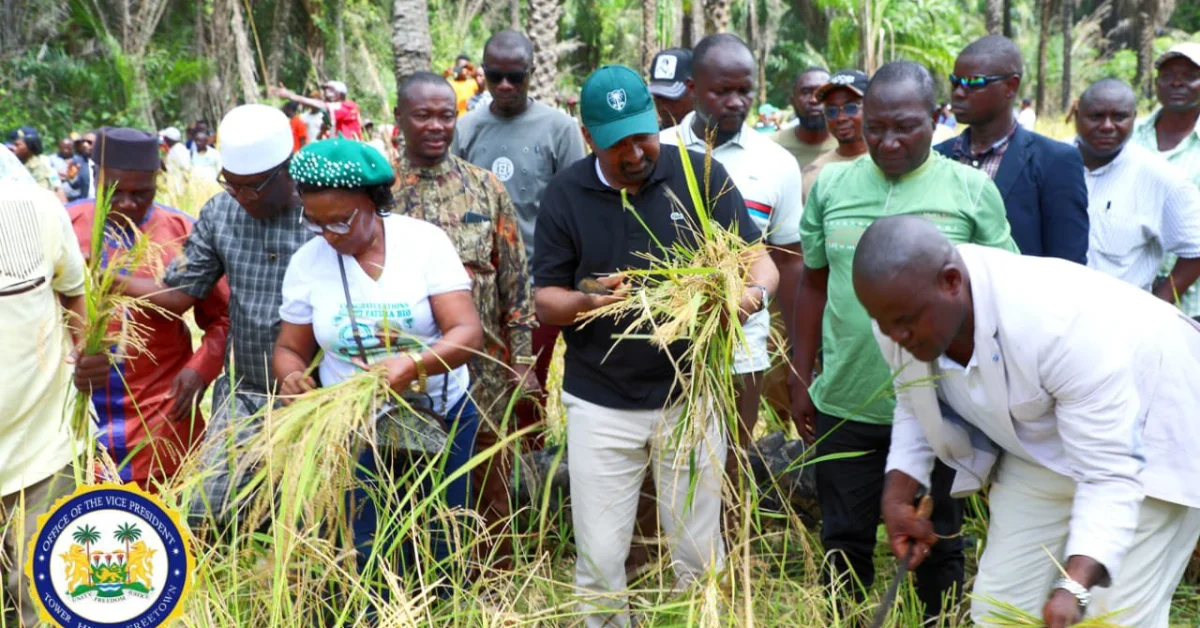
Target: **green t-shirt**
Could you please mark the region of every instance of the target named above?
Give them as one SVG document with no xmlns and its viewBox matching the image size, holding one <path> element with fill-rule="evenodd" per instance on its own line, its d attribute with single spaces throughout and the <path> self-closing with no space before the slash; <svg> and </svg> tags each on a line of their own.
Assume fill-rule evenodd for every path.
<svg viewBox="0 0 1200 628">
<path fill-rule="evenodd" d="M 876 344 L 869 316 L 857 298 L 852 285 L 852 261 L 859 238 L 875 219 L 891 215 L 916 214 L 931 220 L 952 243 L 971 243 L 1016 250 L 1000 193 L 986 174 L 932 152 L 926 162 L 914 171 L 894 181 L 888 180 L 869 157 L 850 162 L 829 164 L 822 169 L 807 200 L 800 227 L 804 263 L 811 268 L 830 268 L 822 331 L 822 372 L 809 389 L 815 405 L 824 414 L 874 424 L 891 424 L 894 406 L 891 390 L 891 373 Z"/>
</svg>

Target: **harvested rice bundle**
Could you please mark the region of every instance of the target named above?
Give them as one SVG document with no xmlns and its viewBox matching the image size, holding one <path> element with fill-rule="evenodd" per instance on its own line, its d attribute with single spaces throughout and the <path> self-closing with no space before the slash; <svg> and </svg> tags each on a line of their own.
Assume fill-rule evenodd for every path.
<svg viewBox="0 0 1200 628">
<path fill-rule="evenodd" d="M 71 322 L 82 331 L 83 344 L 80 353 L 88 355 L 106 353 L 114 364 L 133 354 L 145 350 L 146 327 L 136 322 L 130 315 L 135 313 L 154 312 L 168 316 L 172 315 L 143 298 L 131 297 L 120 292 L 118 278 L 148 266 L 156 276 L 162 273 L 161 249 L 124 216 L 113 213 L 111 200 L 114 188 L 105 186 L 102 179 L 97 188 L 97 196 L 84 285 L 85 319 Z M 79 392 L 71 419 L 71 430 L 77 439 L 88 439 L 91 431 L 92 409 L 87 393 Z M 87 468 L 92 468 L 89 459 Z"/>
<path fill-rule="evenodd" d="M 580 315 L 583 325 L 602 316 L 630 322 L 616 340 L 647 340 L 671 356 L 668 347 L 683 339 L 689 344 L 675 365 L 683 412 L 674 434 L 685 452 L 703 441 L 711 417 L 718 417 L 734 429 L 737 412 L 732 364 L 735 349 L 747 343 L 738 318 L 742 297 L 750 279 L 751 266 L 758 255 L 765 254 L 762 244 L 750 244 L 711 218 L 712 206 L 703 204 L 701 191 L 685 148 L 680 149 L 697 224 L 687 221 L 696 236 L 694 246 L 681 240 L 666 248 L 651 235 L 660 254 L 644 254 L 651 268 L 621 272 L 627 281 L 626 298 Z M 622 192 L 623 205 L 649 230 Z M 710 180 L 711 150 L 705 160 L 705 181 Z M 669 195 L 678 210 L 685 207 L 678 197 Z M 704 196 L 714 201 L 724 190 Z"/>
<path fill-rule="evenodd" d="M 990 628 L 1043 628 L 1045 624 L 1042 618 L 1010 604 L 1000 602 L 992 598 L 971 596 L 993 607 L 993 611 L 981 621 L 981 625 Z M 1111 621 L 1121 615 L 1121 610 L 1098 617 L 1088 618 L 1076 624 L 1072 624 L 1074 628 L 1122 628 L 1122 624 Z"/>
<path fill-rule="evenodd" d="M 382 442 L 407 450 L 440 451 L 445 445 L 445 431 L 433 423 L 433 419 L 420 414 L 388 386 L 385 370 L 371 369 L 334 385 L 309 391 L 281 409 L 268 404 L 261 413 L 262 429 L 248 444 L 239 459 L 241 473 L 254 474 L 235 500 L 249 505 L 250 521 L 258 522 L 274 516 L 277 523 L 294 522 L 301 525 L 323 526 L 331 532 L 338 523 L 344 521 L 345 495 L 353 486 L 358 457 L 364 447 Z M 405 422 L 393 418 L 381 419 L 384 415 L 408 417 Z"/>
</svg>

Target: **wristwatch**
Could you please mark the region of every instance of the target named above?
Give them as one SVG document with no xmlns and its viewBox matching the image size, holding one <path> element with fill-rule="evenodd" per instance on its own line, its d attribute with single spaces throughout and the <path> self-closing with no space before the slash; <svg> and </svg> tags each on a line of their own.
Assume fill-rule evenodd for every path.
<svg viewBox="0 0 1200 628">
<path fill-rule="evenodd" d="M 1091 595 L 1087 588 L 1078 582 L 1068 577 L 1064 577 L 1055 582 L 1052 590 L 1062 589 L 1073 595 L 1076 599 L 1081 611 L 1086 610 L 1091 601 Z"/>
<path fill-rule="evenodd" d="M 758 311 L 761 312 L 767 310 L 769 302 L 769 290 L 764 284 L 752 284 L 750 287 L 758 288 L 761 292 L 760 306 Z"/>
<path fill-rule="evenodd" d="M 405 354 L 413 361 L 417 371 L 417 378 L 410 383 L 410 390 L 415 393 L 420 394 L 425 392 L 427 387 L 427 374 L 423 359 L 420 353 L 416 351 L 412 351 Z"/>
<path fill-rule="evenodd" d="M 537 361 L 535 357 L 531 356 L 517 356 L 513 358 L 515 365 L 528 366 L 535 366 Z"/>
</svg>

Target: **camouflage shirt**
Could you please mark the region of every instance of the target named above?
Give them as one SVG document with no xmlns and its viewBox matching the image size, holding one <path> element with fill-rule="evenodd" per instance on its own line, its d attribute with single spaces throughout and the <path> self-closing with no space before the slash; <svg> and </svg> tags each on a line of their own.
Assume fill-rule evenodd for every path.
<svg viewBox="0 0 1200 628">
<path fill-rule="evenodd" d="M 393 165 L 397 176 L 393 189 L 397 213 L 436 224 L 449 236 L 472 280 L 472 294 L 484 331 L 484 350 L 491 359 L 477 358 L 471 362 L 472 395 L 483 417 L 498 420 L 502 417 L 513 388 L 511 369 L 516 357 L 532 357 L 531 327 L 535 324 L 532 296 L 524 248 L 517 225 L 515 208 L 506 190 L 493 174 L 453 155 L 436 166 L 425 168 L 413 166 L 403 154 Z"/>
<path fill-rule="evenodd" d="M 24 165 L 37 184 L 42 187 L 53 192 L 57 192 L 62 187 L 61 180 L 57 172 L 50 164 L 48 158 L 44 155 L 36 155 L 31 157 Z"/>
</svg>

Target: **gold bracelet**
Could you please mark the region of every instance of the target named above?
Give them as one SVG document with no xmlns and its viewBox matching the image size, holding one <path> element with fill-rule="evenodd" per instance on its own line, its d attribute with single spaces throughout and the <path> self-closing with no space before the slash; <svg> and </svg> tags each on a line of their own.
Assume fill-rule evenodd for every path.
<svg viewBox="0 0 1200 628">
<path fill-rule="evenodd" d="M 536 358 L 532 356 L 516 356 L 513 360 L 515 365 L 528 366 L 535 366 L 537 362 Z"/>
<path fill-rule="evenodd" d="M 417 378 L 410 383 L 410 388 L 414 393 L 421 394 L 425 392 L 427 388 L 427 373 L 422 356 L 419 352 L 413 351 L 406 354 L 413 361 L 417 371 Z"/>
</svg>

